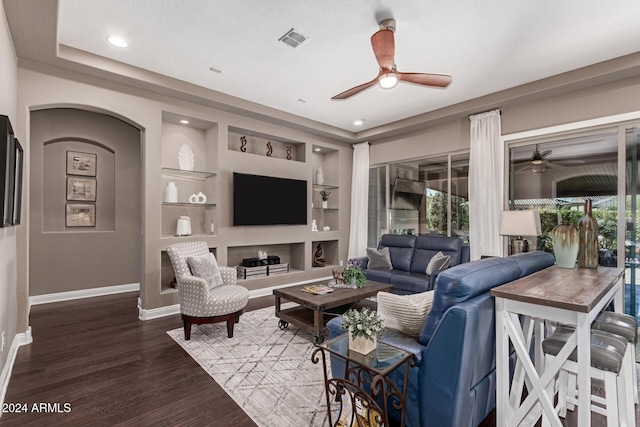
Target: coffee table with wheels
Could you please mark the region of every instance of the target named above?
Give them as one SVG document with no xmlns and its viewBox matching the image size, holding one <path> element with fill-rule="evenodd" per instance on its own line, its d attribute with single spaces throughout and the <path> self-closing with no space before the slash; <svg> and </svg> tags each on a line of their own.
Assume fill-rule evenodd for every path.
<svg viewBox="0 0 640 427">
<path fill-rule="evenodd" d="M 280 320 L 278 325 L 280 329 L 286 329 L 290 323 L 310 333 L 313 337 L 313 341 L 317 344 L 323 342 L 328 335 L 328 331 L 325 326 L 328 320 L 336 315 L 340 315 L 350 308 L 361 305 L 368 306 L 371 302 L 363 301 L 370 297 L 374 296 L 379 292 L 392 292 L 393 285 L 371 281 L 367 281 L 363 288 L 334 288 L 333 292 L 321 296 L 302 291 L 304 287 L 309 285 L 298 285 L 274 290 L 275 302 L 275 314 Z M 281 307 L 282 299 L 296 303 L 295 307 L 283 309 Z"/>
</svg>

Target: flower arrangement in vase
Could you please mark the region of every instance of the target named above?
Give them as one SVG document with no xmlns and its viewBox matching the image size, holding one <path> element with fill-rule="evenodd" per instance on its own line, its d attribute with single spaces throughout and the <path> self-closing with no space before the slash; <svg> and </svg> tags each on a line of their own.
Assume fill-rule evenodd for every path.
<svg viewBox="0 0 640 427">
<path fill-rule="evenodd" d="M 344 269 L 342 274 L 345 283 L 350 284 L 357 284 L 358 288 L 363 288 L 367 280 L 365 275 L 362 269 L 355 260 L 351 259 L 347 261 L 347 265 Z"/>
<path fill-rule="evenodd" d="M 384 329 L 383 318 L 376 312 L 365 307 L 360 310 L 352 309 L 348 310 L 343 316 L 343 321 L 340 328 L 349 332 L 349 349 L 362 354 L 368 354 L 376 348 L 377 338 L 381 336 Z"/>
</svg>

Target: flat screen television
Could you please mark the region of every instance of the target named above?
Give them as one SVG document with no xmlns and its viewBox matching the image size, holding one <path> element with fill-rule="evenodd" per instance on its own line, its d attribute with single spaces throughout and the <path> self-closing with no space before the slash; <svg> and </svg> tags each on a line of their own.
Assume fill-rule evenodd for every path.
<svg viewBox="0 0 640 427">
<path fill-rule="evenodd" d="M 307 225 L 307 181 L 302 180 L 265 176 L 233 172 L 233 226 L 271 225 Z"/>
</svg>

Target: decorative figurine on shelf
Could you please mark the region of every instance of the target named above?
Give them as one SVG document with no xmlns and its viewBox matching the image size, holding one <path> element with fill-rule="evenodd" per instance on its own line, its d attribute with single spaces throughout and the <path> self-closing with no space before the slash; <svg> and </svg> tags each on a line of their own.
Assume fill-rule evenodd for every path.
<svg viewBox="0 0 640 427">
<path fill-rule="evenodd" d="M 317 224 L 315 219 L 312 219 L 312 231 L 318 231 L 318 229 Z"/>
<path fill-rule="evenodd" d="M 326 264 L 324 257 L 324 250 L 323 243 L 318 243 L 316 249 L 313 260 L 313 267 L 324 267 Z"/>
<path fill-rule="evenodd" d="M 197 193 L 199 194 L 192 194 L 189 198 L 189 202 L 193 204 L 205 204 L 207 200 L 207 197 L 201 192 Z"/>
<path fill-rule="evenodd" d="M 267 252 L 265 251 L 259 250 L 258 253 L 258 259 L 263 260 L 268 258 Z"/>
<path fill-rule="evenodd" d="M 240 151 L 242 152 L 246 152 L 247 148 L 246 149 L 247 141 L 246 136 L 241 136 L 240 141 L 241 139 L 241 144 Z"/>
<path fill-rule="evenodd" d="M 267 151 L 266 156 L 271 157 L 273 152 L 273 148 L 270 140 L 269 142 L 268 140 L 267 145 Z"/>
<path fill-rule="evenodd" d="M 328 232 L 326 231 L 330 231 L 330 227 L 328 226 L 324 226 L 323 229 L 323 231 Z"/>
<path fill-rule="evenodd" d="M 191 148 L 188 144 L 183 144 L 179 150 L 178 157 L 178 161 L 179 169 L 185 171 L 193 171 L 194 167 L 194 156 L 193 152 Z"/>
<path fill-rule="evenodd" d="M 287 145 L 286 150 L 287 156 L 287 160 L 292 160 L 292 147 L 289 145 Z"/>
</svg>

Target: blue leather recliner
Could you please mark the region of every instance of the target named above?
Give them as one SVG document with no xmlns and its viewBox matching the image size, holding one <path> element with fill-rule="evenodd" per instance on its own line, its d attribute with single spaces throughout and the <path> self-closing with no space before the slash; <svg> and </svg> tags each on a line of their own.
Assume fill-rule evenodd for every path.
<svg viewBox="0 0 640 427">
<path fill-rule="evenodd" d="M 417 364 L 409 370 L 406 421 L 407 427 L 474 427 L 484 420 L 496 406 L 495 340 L 495 311 L 494 298 L 488 293 L 491 288 L 507 283 L 553 265 L 555 260 L 552 254 L 541 252 L 531 252 L 503 258 L 490 258 L 458 265 L 440 273 L 436 281 L 433 305 L 423 324 L 419 338 L 416 339 L 388 329 L 380 340 L 412 352 L 416 355 Z M 345 332 L 340 329 L 341 316 L 328 321 L 330 339 Z M 344 364 L 336 357 L 331 358 L 332 376 L 339 377 L 344 376 Z M 391 374 L 392 380 L 402 389 L 404 378 L 404 370 L 397 370 Z M 400 415 L 390 409 L 391 418 Z"/>
<path fill-rule="evenodd" d="M 391 263 L 393 268 L 389 270 L 368 269 L 368 258 L 364 257 L 355 259 L 362 268 L 368 280 L 393 284 L 395 294 L 409 294 L 433 290 L 439 270 L 430 275 L 426 275 L 426 269 L 432 257 L 439 252 L 450 257 L 450 267 L 469 262 L 469 247 L 463 244 L 462 240 L 456 237 L 451 237 L 432 235 L 404 235 L 384 234 L 378 245 L 378 249 L 389 248 Z"/>
</svg>

